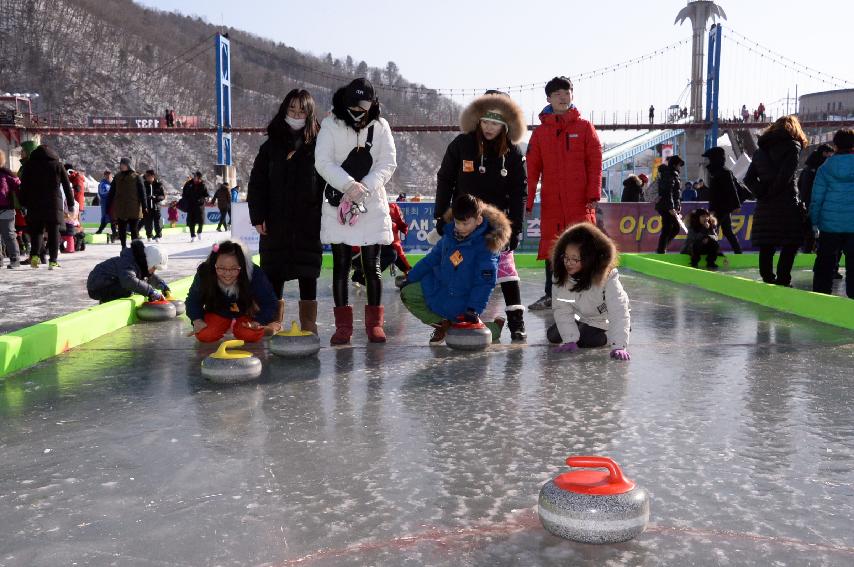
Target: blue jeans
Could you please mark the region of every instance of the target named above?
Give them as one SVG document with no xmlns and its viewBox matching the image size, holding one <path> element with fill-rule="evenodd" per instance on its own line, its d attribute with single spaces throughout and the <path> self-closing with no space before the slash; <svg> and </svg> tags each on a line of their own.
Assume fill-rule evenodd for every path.
<svg viewBox="0 0 854 567">
<path fill-rule="evenodd" d="M 839 264 L 840 253 L 844 253 L 846 257 L 846 293 L 849 298 L 854 298 L 854 281 L 851 276 L 850 265 L 854 256 L 854 233 L 835 233 L 821 232 L 819 236 L 817 255 L 814 266 L 813 291 L 820 293 L 831 294 L 833 278 Z"/>
</svg>

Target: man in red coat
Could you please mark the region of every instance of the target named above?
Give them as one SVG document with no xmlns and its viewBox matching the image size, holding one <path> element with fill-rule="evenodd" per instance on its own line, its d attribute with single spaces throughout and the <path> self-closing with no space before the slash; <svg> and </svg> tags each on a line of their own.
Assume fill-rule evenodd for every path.
<svg viewBox="0 0 854 567">
<path fill-rule="evenodd" d="M 542 176 L 540 192 L 540 223 L 541 235 L 537 259 L 546 261 L 546 274 L 545 295 L 528 308 L 534 310 L 551 309 L 552 272 L 549 257 L 553 244 L 564 230 L 573 225 L 582 222 L 596 223 L 595 205 L 601 199 L 602 159 L 602 147 L 594 126 L 588 121 L 583 119 L 573 104 L 573 85 L 567 77 L 555 77 L 546 84 L 545 90 L 549 104 L 540 115 L 541 125 L 532 133 L 527 152 L 528 186 L 535 189 L 528 192 L 526 209 L 530 213 L 533 208 L 537 185 Z"/>
</svg>

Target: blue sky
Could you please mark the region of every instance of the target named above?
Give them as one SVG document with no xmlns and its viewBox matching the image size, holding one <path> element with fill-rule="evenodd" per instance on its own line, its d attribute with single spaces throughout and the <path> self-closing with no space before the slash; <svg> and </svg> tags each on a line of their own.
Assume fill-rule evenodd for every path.
<svg viewBox="0 0 854 567">
<path fill-rule="evenodd" d="M 373 0 L 369 2 L 278 2 L 254 0 L 137 0 L 143 5 L 202 17 L 211 22 L 229 25 L 320 55 L 328 52 L 343 59 L 348 54 L 373 66 L 384 66 L 389 59 L 395 61 L 406 78 L 436 88 L 473 88 L 541 82 L 557 74 L 571 75 L 624 61 L 690 37 L 690 25 L 674 26 L 675 15 L 686 4 L 685 0 L 566 2 L 492 0 L 488 2 L 437 0 L 416 3 L 410 0 Z M 843 37 L 849 37 L 854 19 L 854 2 L 817 2 L 821 9 L 808 10 L 809 3 L 784 0 L 718 0 L 729 16 L 725 26 L 775 51 L 837 77 L 854 81 L 854 65 L 850 51 L 842 53 Z M 673 49 L 668 55 L 626 71 L 576 86 L 581 111 L 616 112 L 634 117 L 651 103 L 662 109 L 677 100 L 689 76 L 690 62 L 687 47 Z M 745 48 L 731 48 L 723 53 L 727 73 L 723 106 L 756 105 L 759 98 L 783 108 L 787 92 L 794 96 L 794 84 L 799 84 L 800 93 L 831 89 L 786 69 L 763 64 L 761 57 L 749 55 Z M 545 95 L 538 89 L 517 95 L 528 113 L 537 111 Z"/>
</svg>

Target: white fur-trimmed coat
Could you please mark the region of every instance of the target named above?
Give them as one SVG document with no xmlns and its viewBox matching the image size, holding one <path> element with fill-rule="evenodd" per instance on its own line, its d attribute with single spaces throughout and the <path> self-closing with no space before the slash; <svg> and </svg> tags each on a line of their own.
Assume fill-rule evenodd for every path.
<svg viewBox="0 0 854 567">
<path fill-rule="evenodd" d="M 396 150 L 390 126 L 385 119 L 379 118 L 357 132 L 332 115 L 323 119 L 316 143 L 315 156 L 315 166 L 322 179 L 338 190 L 348 187 L 354 179 L 340 166 L 357 145 L 364 146 L 370 125 L 374 126 L 373 144 L 370 150 L 373 162 L 370 172 L 360 181 L 370 192 L 364 203 L 368 211 L 362 214 L 354 226 L 339 224 L 336 208 L 323 201 L 320 240 L 325 244 L 343 243 L 354 246 L 378 244 L 388 245 L 393 242 L 392 226 L 385 187 L 396 169 Z"/>
<path fill-rule="evenodd" d="M 593 284 L 589 289 L 581 292 L 574 292 L 570 290 L 576 283 L 570 276 L 564 286 L 554 285 L 552 293 L 554 318 L 563 343 L 576 342 L 580 336 L 577 321 L 606 331 L 607 337 L 612 349 L 627 349 L 631 328 L 629 299 L 620 282 L 617 269 L 613 269 L 608 275 L 602 285 Z"/>
</svg>

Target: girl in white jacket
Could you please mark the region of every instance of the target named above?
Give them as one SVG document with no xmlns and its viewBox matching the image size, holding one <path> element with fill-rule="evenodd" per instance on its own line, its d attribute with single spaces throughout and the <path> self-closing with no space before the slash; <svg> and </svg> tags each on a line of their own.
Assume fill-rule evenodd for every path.
<svg viewBox="0 0 854 567">
<path fill-rule="evenodd" d="M 366 331 L 370 342 L 385 342 L 386 338 L 383 330 L 384 312 L 381 302 L 382 285 L 379 258 L 380 246 L 393 243 L 392 226 L 385 187 L 396 169 L 396 151 L 390 128 L 386 120 L 380 117 L 380 108 L 372 86 L 366 79 L 356 79 L 334 93 L 332 113 L 322 121 L 315 148 L 315 168 L 325 182 L 321 221 L 321 242 L 332 245 L 334 314 L 336 329 L 330 341 L 332 345 L 348 344 L 352 335 L 353 315 L 348 296 L 348 278 L 353 254 L 352 246 L 361 246 L 361 261 L 367 289 L 367 304 L 365 308 Z"/>
<path fill-rule="evenodd" d="M 552 260 L 554 282 L 552 302 L 555 322 L 547 331 L 548 340 L 553 343 L 562 343 L 555 352 L 574 352 L 581 348 L 601 347 L 610 344 L 612 358 L 619 360 L 630 360 L 627 349 L 631 327 L 629 300 L 619 280 L 618 272 L 614 267 L 617 255 L 615 245 L 600 229 L 589 223 L 581 223 L 570 228 L 561 235 L 553 249 Z"/>
</svg>

